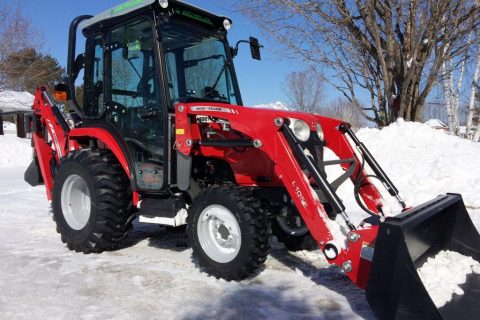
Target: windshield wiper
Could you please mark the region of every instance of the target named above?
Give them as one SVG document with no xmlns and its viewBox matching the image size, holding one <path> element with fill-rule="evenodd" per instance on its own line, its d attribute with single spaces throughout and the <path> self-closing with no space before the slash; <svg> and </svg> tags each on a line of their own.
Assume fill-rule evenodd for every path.
<svg viewBox="0 0 480 320">
<path fill-rule="evenodd" d="M 213 92 L 214 90 L 215 92 L 216 87 L 220 81 L 221 78 L 223 73 L 224 73 L 227 67 L 228 65 L 229 67 L 229 63 L 227 59 L 224 59 L 224 63 L 222 68 L 215 82 L 211 88 Z"/>
<path fill-rule="evenodd" d="M 184 67 L 187 68 L 188 68 L 196 66 L 200 62 L 212 59 L 217 59 L 224 58 L 224 55 L 220 54 L 218 55 L 213 55 L 206 57 L 197 59 L 187 60 L 184 61 Z"/>
</svg>

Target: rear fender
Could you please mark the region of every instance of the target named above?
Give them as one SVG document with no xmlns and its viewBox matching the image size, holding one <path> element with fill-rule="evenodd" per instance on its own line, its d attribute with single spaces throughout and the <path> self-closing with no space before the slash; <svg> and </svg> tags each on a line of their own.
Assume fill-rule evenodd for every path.
<svg viewBox="0 0 480 320">
<path fill-rule="evenodd" d="M 128 178 L 133 182 L 133 177 L 132 172 L 130 168 L 128 160 L 122 148 L 113 135 L 106 130 L 101 128 L 75 128 L 70 131 L 69 137 L 69 141 L 70 149 L 74 150 L 78 148 L 77 141 L 83 138 L 95 139 L 105 145 L 115 156 L 119 162 Z M 133 203 L 135 207 L 139 201 L 139 196 L 138 192 L 134 191 L 133 194 Z"/>
</svg>

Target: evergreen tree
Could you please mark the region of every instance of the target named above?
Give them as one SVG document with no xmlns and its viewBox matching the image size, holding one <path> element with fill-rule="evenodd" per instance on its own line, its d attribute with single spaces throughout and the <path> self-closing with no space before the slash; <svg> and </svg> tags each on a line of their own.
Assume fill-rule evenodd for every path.
<svg viewBox="0 0 480 320">
<path fill-rule="evenodd" d="M 45 86 L 51 91 L 56 83 L 61 81 L 65 74 L 65 70 L 56 59 L 49 55 L 44 55 L 31 48 L 27 48 L 11 54 L 5 58 L 4 62 L 0 62 L 0 73 L 5 77 L 5 88 L 17 91 L 27 91 L 33 94 L 38 86 Z"/>
</svg>

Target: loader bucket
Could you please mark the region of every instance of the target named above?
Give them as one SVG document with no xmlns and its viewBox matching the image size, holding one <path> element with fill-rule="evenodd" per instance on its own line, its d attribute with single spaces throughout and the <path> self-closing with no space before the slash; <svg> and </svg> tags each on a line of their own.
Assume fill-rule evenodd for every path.
<svg viewBox="0 0 480 320">
<path fill-rule="evenodd" d="M 372 268 L 366 291 L 367 299 L 376 317 L 380 319 L 480 319 L 480 275 L 471 273 L 467 278 L 467 282 L 459 286 L 465 291 L 464 295 L 453 295 L 453 299 L 442 307 L 437 308 L 422 282 L 417 270 L 430 257 L 434 257 L 442 250 L 454 251 L 480 261 L 480 236 L 470 218 L 460 195 L 450 194 L 437 198 L 420 206 L 407 211 L 399 216 L 389 219 L 380 225 L 372 263 Z"/>
</svg>

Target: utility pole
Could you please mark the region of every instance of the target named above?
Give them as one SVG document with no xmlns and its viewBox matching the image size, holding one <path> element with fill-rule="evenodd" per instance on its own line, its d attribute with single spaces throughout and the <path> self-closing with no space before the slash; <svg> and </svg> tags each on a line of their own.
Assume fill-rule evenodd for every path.
<svg viewBox="0 0 480 320">
<path fill-rule="evenodd" d="M 3 121 L 2 110 L 0 110 L 0 135 L 4 135 L 3 126 Z"/>
</svg>

